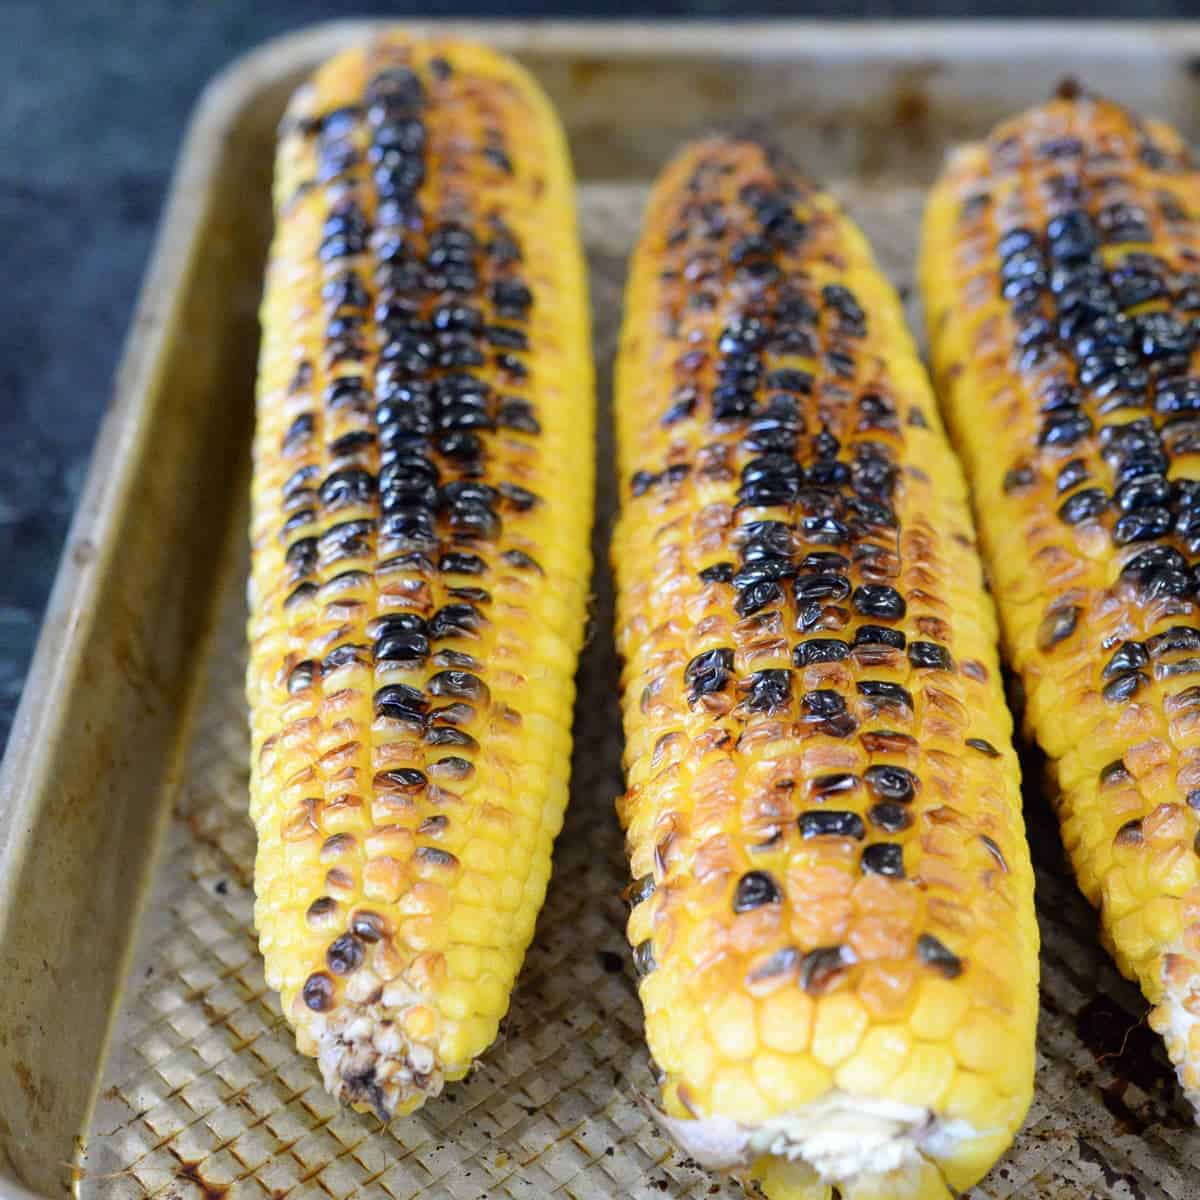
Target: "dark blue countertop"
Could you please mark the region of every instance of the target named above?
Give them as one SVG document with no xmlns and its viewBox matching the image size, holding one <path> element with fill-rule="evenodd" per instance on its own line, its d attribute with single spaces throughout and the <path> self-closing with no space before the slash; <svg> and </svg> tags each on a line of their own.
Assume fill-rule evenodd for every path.
<svg viewBox="0 0 1200 1200">
<path fill-rule="evenodd" d="M 407 3 L 342 5 L 326 0 L 214 0 L 184 5 L 162 0 L 57 5 L 50 0 L 0 0 L 0 367 L 0 746 L 5 741 L 97 424 L 110 393 L 112 376 L 173 163 L 190 108 L 207 79 L 231 58 L 276 33 L 318 20 L 349 15 L 431 16 L 439 6 Z M 954 0 L 833 0 L 812 4 L 699 0 L 633 6 L 612 3 L 458 2 L 455 16 L 766 16 L 844 17 L 949 16 L 1095 16 L 1184 17 L 1197 13 L 1196 0 L 1098 0 L 1088 5 L 1030 0 L 1009 4 Z"/>
</svg>

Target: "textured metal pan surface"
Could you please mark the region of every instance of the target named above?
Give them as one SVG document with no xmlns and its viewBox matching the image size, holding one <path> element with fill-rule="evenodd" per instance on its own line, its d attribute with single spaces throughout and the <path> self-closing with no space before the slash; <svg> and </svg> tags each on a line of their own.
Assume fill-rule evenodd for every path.
<svg viewBox="0 0 1200 1200">
<path fill-rule="evenodd" d="M 1097 30 L 637 27 L 494 27 L 464 31 L 521 53 L 548 86 L 572 134 L 591 273 L 602 403 L 595 627 L 581 673 L 573 795 L 547 902 L 501 1038 L 468 1080 L 392 1128 L 338 1107 L 323 1093 L 315 1065 L 299 1056 L 264 982 L 251 927 L 253 835 L 245 810 L 247 742 L 243 696 L 244 482 L 255 342 L 254 306 L 269 226 L 267 189 L 273 128 L 289 88 L 315 62 L 367 27 L 324 26 L 268 47 L 234 69 L 208 93 L 189 139 L 131 340 L 0 783 L 0 1196 L 58 1195 L 71 1186 L 86 1197 L 513 1197 L 731 1197 L 739 1194 L 673 1153 L 637 1103 L 651 1085 L 618 893 L 627 876 L 612 801 L 621 784 L 605 539 L 613 516 L 607 396 L 623 278 L 649 176 L 679 140 L 714 124 L 759 119 L 839 193 L 867 229 L 890 276 L 907 290 L 923 191 L 946 146 L 1045 93 L 1067 71 L 1196 132 L 1200 35 L 1161 27 Z M 1094 917 L 1069 880 L 1035 766 L 1026 780 L 1044 946 L 1038 1094 L 1019 1142 L 977 1191 L 978 1196 L 1200 1198 L 1200 1142 L 1133 988 L 1117 976 L 1098 944 Z"/>
</svg>

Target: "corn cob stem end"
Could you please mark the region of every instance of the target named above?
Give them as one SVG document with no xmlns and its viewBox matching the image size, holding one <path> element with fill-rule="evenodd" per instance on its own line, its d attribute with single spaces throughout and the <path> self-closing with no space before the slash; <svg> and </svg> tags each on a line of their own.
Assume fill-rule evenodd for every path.
<svg viewBox="0 0 1200 1200">
<path fill-rule="evenodd" d="M 725 1117 L 675 1118 L 650 1105 L 654 1116 L 685 1153 L 707 1169 L 733 1171 L 759 1183 L 773 1200 L 807 1200 L 837 1186 L 845 1195 L 864 1188 L 882 1188 L 887 1195 L 943 1195 L 946 1191 L 935 1161 L 953 1153 L 956 1146 L 977 1136 L 976 1131 L 963 1120 L 947 1120 L 922 1107 L 834 1092 L 797 1112 L 752 1126 Z"/>
<path fill-rule="evenodd" d="M 1180 941 L 1161 957 L 1162 998 L 1150 1014 L 1149 1025 L 1163 1037 L 1181 1087 L 1194 1110 L 1196 1122 L 1200 1124 L 1200 1044 L 1200 965 Z"/>
</svg>

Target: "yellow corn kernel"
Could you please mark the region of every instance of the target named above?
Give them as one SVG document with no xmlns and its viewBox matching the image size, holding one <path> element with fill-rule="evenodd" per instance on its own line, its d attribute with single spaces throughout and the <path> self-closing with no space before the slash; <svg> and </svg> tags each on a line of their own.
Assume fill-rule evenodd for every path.
<svg viewBox="0 0 1200 1200">
<path fill-rule="evenodd" d="M 707 1022 L 710 1036 L 717 1049 L 725 1058 L 737 1060 L 751 1057 L 758 1046 L 755 1025 L 755 1007 L 751 998 L 745 994 L 734 992 L 722 997 L 709 1013 Z"/>
<path fill-rule="evenodd" d="M 810 1057 L 796 1058 L 768 1052 L 755 1055 L 752 1066 L 753 1079 L 759 1089 L 775 1111 L 798 1111 L 827 1092 L 831 1085 L 830 1072 Z"/>
<path fill-rule="evenodd" d="M 916 1042 L 899 1073 L 890 1083 L 886 1093 L 888 1098 L 897 1102 L 940 1109 L 944 1103 L 944 1097 L 958 1068 L 954 1057 L 947 1045 L 922 1042 Z"/>
<path fill-rule="evenodd" d="M 868 1030 L 852 1057 L 840 1064 L 834 1076 L 839 1088 L 852 1094 L 867 1094 L 873 1091 L 886 1091 L 890 1083 L 903 1068 L 907 1057 L 913 1048 L 913 1038 L 904 1026 L 876 1026 Z"/>
<path fill-rule="evenodd" d="M 765 1046 L 785 1054 L 799 1054 L 808 1048 L 812 1030 L 814 1006 L 810 997 L 797 989 L 785 987 L 762 999 L 758 1004 L 759 1016 L 758 1025 L 760 1039 Z"/>
<path fill-rule="evenodd" d="M 817 1005 L 813 1031 L 812 1052 L 817 1061 L 830 1068 L 835 1067 L 854 1053 L 869 1024 L 869 1017 L 861 1002 L 851 994 L 840 993 L 820 999 Z"/>
</svg>

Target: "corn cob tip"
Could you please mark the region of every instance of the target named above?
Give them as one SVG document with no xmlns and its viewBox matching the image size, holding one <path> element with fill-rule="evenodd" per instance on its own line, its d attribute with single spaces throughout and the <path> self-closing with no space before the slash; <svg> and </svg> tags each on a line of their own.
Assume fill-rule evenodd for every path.
<svg viewBox="0 0 1200 1200">
<path fill-rule="evenodd" d="M 317 1035 L 317 1061 L 326 1088 L 336 1098 L 359 1109 L 370 1109 L 383 1123 L 441 1093 L 446 1075 L 433 1047 L 408 1035 L 399 1025 L 395 1008 L 378 1004 L 351 1006 L 340 1009 Z"/>
</svg>

